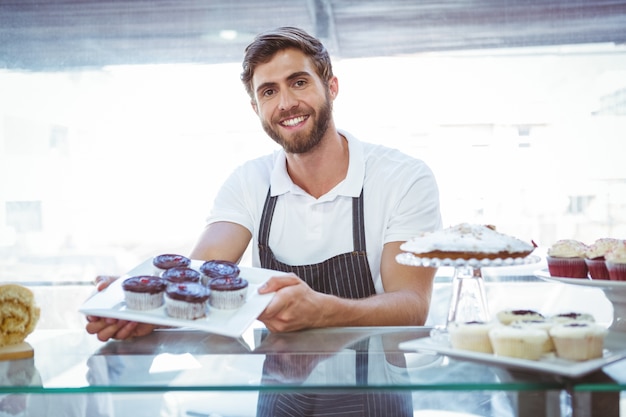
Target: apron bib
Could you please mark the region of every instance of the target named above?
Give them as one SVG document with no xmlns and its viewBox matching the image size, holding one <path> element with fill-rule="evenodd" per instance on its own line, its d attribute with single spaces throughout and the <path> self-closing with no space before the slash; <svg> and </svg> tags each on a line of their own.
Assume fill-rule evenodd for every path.
<svg viewBox="0 0 626 417">
<path fill-rule="evenodd" d="M 258 242 L 261 267 L 286 272 L 293 272 L 309 285 L 314 291 L 351 299 L 365 298 L 376 294 L 366 251 L 363 200 L 363 191 L 358 198 L 353 198 L 353 251 L 335 256 L 317 264 L 291 266 L 277 260 L 268 244 L 270 228 L 277 199 L 268 191 L 261 219 Z M 320 416 L 366 417 L 383 416 L 413 416 L 411 394 L 377 393 L 373 392 L 363 393 L 334 394 L 261 392 L 258 399 L 257 416 L 269 417 Z M 368 380 L 368 338 L 351 346 L 356 351 L 355 366 L 357 385 L 366 385 Z M 280 366 L 281 355 L 268 355 L 264 364 L 264 377 L 267 369 L 275 369 Z"/>
</svg>

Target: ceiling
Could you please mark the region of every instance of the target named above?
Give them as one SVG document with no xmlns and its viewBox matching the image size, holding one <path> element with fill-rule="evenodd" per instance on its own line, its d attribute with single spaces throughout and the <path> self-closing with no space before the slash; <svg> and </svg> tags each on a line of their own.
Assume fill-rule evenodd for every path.
<svg viewBox="0 0 626 417">
<path fill-rule="evenodd" d="M 321 38 L 334 56 L 344 58 L 419 53 L 419 52 L 605 42 L 626 43 L 626 1 L 596 0 L 450 0 L 437 1 L 379 0 L 174 0 L 167 1 L 148 0 L 1 0 L 0 5 L 0 68 L 36 71 L 52 71 L 99 67 L 113 65 L 156 63 L 202 63 L 239 62 L 245 47 L 257 32 L 283 25 L 299 26 Z"/>
</svg>

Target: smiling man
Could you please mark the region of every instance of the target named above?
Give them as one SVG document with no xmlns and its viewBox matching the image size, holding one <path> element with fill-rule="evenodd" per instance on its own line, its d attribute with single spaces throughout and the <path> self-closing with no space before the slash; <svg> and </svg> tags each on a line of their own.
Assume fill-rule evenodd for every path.
<svg viewBox="0 0 626 417">
<path fill-rule="evenodd" d="M 351 326 L 423 325 L 428 315 L 435 269 L 400 265 L 396 260 L 401 244 L 418 233 L 441 228 L 438 190 L 433 174 L 426 164 L 393 149 L 360 141 L 345 131 L 336 129 L 331 109 L 339 91 L 339 82 L 333 73 L 330 58 L 322 43 L 302 30 L 286 27 L 258 35 L 246 50 L 241 77 L 265 132 L 283 148 L 278 152 L 249 161 L 236 169 L 221 187 L 205 228 L 189 257 L 194 259 L 239 261 L 252 240 L 252 266 L 281 271 L 258 290 L 262 293 L 276 293 L 259 318 L 272 333 L 324 327 Z M 313 394 L 261 393 L 258 398 L 258 416 L 330 415 L 353 416 L 412 416 L 411 393 Z M 154 329 L 151 325 L 88 316 L 87 332 L 98 334 L 100 340 L 145 335 Z M 369 370 L 366 346 L 355 348 L 355 383 L 366 384 Z M 272 369 L 293 369 L 290 361 L 283 365 L 281 355 L 269 355 L 264 364 L 264 378 L 273 379 Z"/>
<path fill-rule="evenodd" d="M 331 109 L 339 91 L 339 82 L 333 72 L 329 55 L 321 42 L 300 29 L 285 27 L 258 35 L 246 49 L 241 78 L 265 132 L 283 148 L 279 151 L 247 162 L 234 171 L 220 189 L 205 228 L 190 255 L 194 259 L 205 260 L 218 259 L 239 262 L 252 239 L 252 265 L 285 272 L 270 279 L 259 291 L 277 293 L 259 318 L 274 333 L 312 328 L 344 326 L 423 325 L 428 314 L 435 270 L 401 265 L 395 260 L 402 243 L 422 231 L 432 231 L 441 227 L 438 190 L 433 174 L 425 163 L 393 149 L 360 141 L 345 131 L 336 129 Z M 103 340 L 148 334 L 152 329 L 150 325 L 90 317 L 87 330 Z"/>
</svg>

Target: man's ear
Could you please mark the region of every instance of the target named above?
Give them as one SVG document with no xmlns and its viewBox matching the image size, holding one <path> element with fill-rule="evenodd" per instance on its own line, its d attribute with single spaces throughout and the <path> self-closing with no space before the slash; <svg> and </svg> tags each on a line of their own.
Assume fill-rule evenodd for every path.
<svg viewBox="0 0 626 417">
<path fill-rule="evenodd" d="M 256 101 L 253 99 L 251 99 L 250 103 L 252 108 L 254 112 L 258 115 L 258 107 Z"/>
<path fill-rule="evenodd" d="M 331 97 L 334 99 L 337 97 L 338 92 L 339 88 L 337 76 L 333 76 L 329 81 L 328 86 Z"/>
</svg>

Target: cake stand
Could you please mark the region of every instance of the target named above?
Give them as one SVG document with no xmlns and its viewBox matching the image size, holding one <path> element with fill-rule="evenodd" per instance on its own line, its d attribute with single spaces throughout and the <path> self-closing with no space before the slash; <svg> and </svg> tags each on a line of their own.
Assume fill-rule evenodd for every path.
<svg viewBox="0 0 626 417">
<path fill-rule="evenodd" d="M 536 276 L 544 280 L 551 282 L 557 282 L 570 285 L 584 286 L 590 288 L 597 288 L 602 290 L 604 294 L 611 303 L 613 307 L 613 320 L 609 330 L 619 332 L 626 333 L 626 281 L 600 280 L 594 279 L 555 277 L 551 275 L 547 269 L 535 271 Z"/>
<path fill-rule="evenodd" d="M 490 322 L 490 314 L 484 288 L 484 281 L 481 269 L 485 267 L 496 267 L 532 264 L 540 261 L 540 257 L 531 255 L 519 258 L 475 259 L 458 259 L 420 258 L 411 253 L 404 252 L 396 256 L 396 261 L 403 265 L 429 267 L 451 266 L 455 268 L 452 281 L 452 294 L 447 316 L 446 327 L 453 322 Z M 445 332 L 445 329 L 438 328 L 437 332 Z"/>
</svg>

